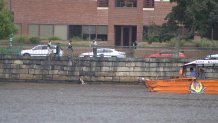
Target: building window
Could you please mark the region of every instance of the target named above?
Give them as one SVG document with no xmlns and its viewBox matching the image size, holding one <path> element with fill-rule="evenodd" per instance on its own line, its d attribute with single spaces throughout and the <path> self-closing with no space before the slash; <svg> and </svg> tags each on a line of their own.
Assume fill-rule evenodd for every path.
<svg viewBox="0 0 218 123">
<path fill-rule="evenodd" d="M 118 7 L 137 7 L 137 0 L 115 0 L 115 6 Z"/>
<path fill-rule="evenodd" d="M 93 40 L 102 41 L 107 41 L 108 35 L 107 36 L 108 28 L 106 25 L 70 25 L 69 28 L 69 37 L 70 39 L 75 38 L 80 38 L 87 41 Z"/>
<path fill-rule="evenodd" d="M 108 0 L 97 0 L 97 6 L 100 7 L 108 7 Z"/>
<path fill-rule="evenodd" d="M 39 37 L 42 38 L 46 38 L 54 36 L 54 25 L 43 25 L 32 24 L 28 25 L 28 32 L 29 36 Z"/>
<path fill-rule="evenodd" d="M 96 26 L 88 25 L 86 26 L 82 26 L 82 36 L 84 40 L 92 40 L 96 39 Z"/>
<path fill-rule="evenodd" d="M 107 26 L 96 26 L 97 30 L 96 31 L 96 36 L 97 34 L 96 40 L 101 41 L 107 41 Z"/>
<path fill-rule="evenodd" d="M 28 25 L 28 35 L 31 36 L 35 37 L 39 37 L 39 25 L 38 25 L 30 24 L 32 25 Z"/>
<path fill-rule="evenodd" d="M 144 8 L 154 8 L 154 0 L 144 0 L 143 7 Z"/>
<path fill-rule="evenodd" d="M 54 36 L 56 36 L 62 39 L 63 40 L 67 40 L 67 36 L 68 32 L 67 29 L 68 31 L 68 26 L 66 25 L 54 25 Z"/>
<path fill-rule="evenodd" d="M 15 26 L 18 32 L 17 31 L 16 35 L 21 35 L 21 30 L 22 32 L 21 28 L 21 24 L 15 24 Z"/>
<path fill-rule="evenodd" d="M 46 38 L 51 37 L 55 34 L 53 34 L 54 30 L 53 25 L 40 25 L 40 37 L 42 38 Z"/>
</svg>

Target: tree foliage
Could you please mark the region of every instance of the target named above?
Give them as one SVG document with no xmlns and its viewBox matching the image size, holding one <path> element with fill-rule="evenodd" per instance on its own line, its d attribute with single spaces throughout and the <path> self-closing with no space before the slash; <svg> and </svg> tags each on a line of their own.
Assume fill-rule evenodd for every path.
<svg viewBox="0 0 218 123">
<path fill-rule="evenodd" d="M 5 5 L 5 1 L 4 0 L 0 0 L 0 39 L 2 39 L 6 38 L 11 34 L 15 33 L 16 31 L 15 24 L 14 26 L 13 19 L 13 14 L 7 9 Z"/>
<path fill-rule="evenodd" d="M 169 13 L 166 17 L 167 23 L 164 24 L 166 25 L 169 30 L 173 30 L 173 31 L 177 30 L 180 25 L 184 25 L 190 32 L 195 33 L 193 32 L 197 32 L 202 36 L 204 36 L 209 28 L 211 28 L 217 23 L 218 19 L 218 0 L 170 0 L 171 2 L 175 2 L 177 5 L 173 7 L 171 13 Z"/>
</svg>

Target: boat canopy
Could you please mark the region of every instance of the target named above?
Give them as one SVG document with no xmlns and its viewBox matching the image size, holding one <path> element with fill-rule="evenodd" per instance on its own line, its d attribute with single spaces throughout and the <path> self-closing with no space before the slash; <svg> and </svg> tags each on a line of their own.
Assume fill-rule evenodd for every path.
<svg viewBox="0 0 218 123">
<path fill-rule="evenodd" d="M 218 66 L 218 60 L 197 60 L 190 62 L 183 65 L 184 66 L 192 65 L 203 66 Z"/>
</svg>

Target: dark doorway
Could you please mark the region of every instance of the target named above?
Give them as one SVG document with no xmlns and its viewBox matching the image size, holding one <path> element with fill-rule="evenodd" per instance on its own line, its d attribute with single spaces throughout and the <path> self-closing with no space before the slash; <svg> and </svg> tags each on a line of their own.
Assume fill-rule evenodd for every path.
<svg viewBox="0 0 218 123">
<path fill-rule="evenodd" d="M 81 37 L 82 31 L 82 26 L 80 25 L 70 25 L 69 28 L 69 33 L 68 38 L 71 39 L 77 37 Z"/>
<path fill-rule="evenodd" d="M 213 28 L 209 28 L 207 32 L 205 37 L 210 39 L 213 40 L 218 40 L 218 34 L 217 36 L 218 32 L 218 25 L 217 23 L 214 27 L 213 25 Z"/>
<path fill-rule="evenodd" d="M 115 45 L 117 46 L 121 46 L 121 26 L 115 26 Z"/>
<path fill-rule="evenodd" d="M 136 41 L 137 33 L 137 27 L 135 26 L 115 26 L 115 45 L 118 46 L 131 47 L 133 42 Z"/>
</svg>

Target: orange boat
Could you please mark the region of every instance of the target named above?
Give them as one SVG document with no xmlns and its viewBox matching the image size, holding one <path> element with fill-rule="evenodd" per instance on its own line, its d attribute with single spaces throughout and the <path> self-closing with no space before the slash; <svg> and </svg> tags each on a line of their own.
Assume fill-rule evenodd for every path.
<svg viewBox="0 0 218 123">
<path fill-rule="evenodd" d="M 151 80 L 147 80 L 146 79 L 145 84 L 147 87 L 148 91 L 152 92 L 169 93 L 180 93 L 184 94 L 193 93 L 199 93 L 214 94 L 218 94 L 218 60 L 196 60 L 194 61 L 186 64 L 182 66 L 181 67 L 179 71 L 179 75 L 180 76 L 169 79 Z M 195 70 L 195 73 L 192 72 L 192 70 Z"/>
</svg>

